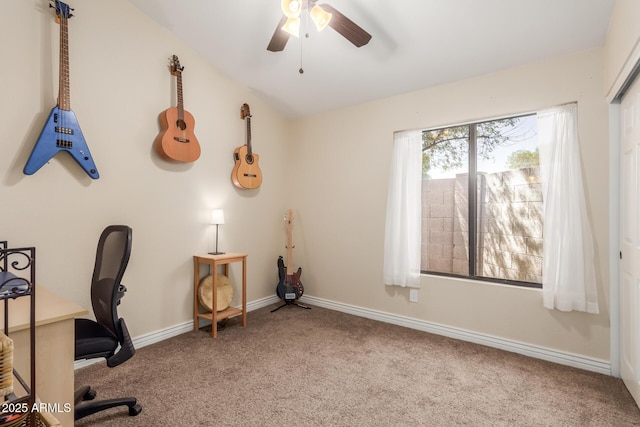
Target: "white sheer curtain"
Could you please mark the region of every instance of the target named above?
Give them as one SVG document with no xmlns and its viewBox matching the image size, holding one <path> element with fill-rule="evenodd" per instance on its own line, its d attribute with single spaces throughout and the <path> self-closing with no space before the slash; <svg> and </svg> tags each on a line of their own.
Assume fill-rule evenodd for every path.
<svg viewBox="0 0 640 427">
<path fill-rule="evenodd" d="M 406 287 L 420 287 L 421 233 L 421 214 L 422 154 L 422 140 L 420 130 L 394 133 L 394 143 L 388 192 L 385 233 L 383 276 L 383 284 L 388 285 L 394 285 Z"/>
<path fill-rule="evenodd" d="M 540 161 L 544 203 L 543 284 L 543 303 L 545 308 L 563 311 L 583 311 L 591 313 L 598 313 L 598 308 L 594 258 L 593 238 L 587 213 L 580 160 L 580 153 L 577 120 L 577 104 L 569 104 L 538 112 L 538 134 L 540 149 Z"/>
</svg>

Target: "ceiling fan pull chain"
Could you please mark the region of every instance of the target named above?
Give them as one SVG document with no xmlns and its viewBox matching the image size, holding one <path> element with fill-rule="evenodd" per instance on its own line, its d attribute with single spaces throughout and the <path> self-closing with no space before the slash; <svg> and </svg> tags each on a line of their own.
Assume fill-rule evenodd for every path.
<svg viewBox="0 0 640 427">
<path fill-rule="evenodd" d="M 303 57 L 302 52 L 303 40 L 304 39 L 300 38 L 300 63 L 299 74 L 303 75 L 304 71 L 302 64 Z M 308 37 L 308 33 L 305 33 L 305 38 Z M 305 23 L 305 28 L 306 26 L 306 21 Z"/>
<path fill-rule="evenodd" d="M 299 74 L 303 75 L 304 71 L 302 64 L 302 56 L 303 58 L 302 52 L 303 38 L 301 38 L 300 39 L 300 63 Z M 304 18 L 304 24 L 305 36 L 304 38 L 307 39 L 309 38 L 308 27 L 308 14 L 305 14 L 303 20 Z M 307 8 L 308 10 L 308 6 L 307 4 Z"/>
</svg>

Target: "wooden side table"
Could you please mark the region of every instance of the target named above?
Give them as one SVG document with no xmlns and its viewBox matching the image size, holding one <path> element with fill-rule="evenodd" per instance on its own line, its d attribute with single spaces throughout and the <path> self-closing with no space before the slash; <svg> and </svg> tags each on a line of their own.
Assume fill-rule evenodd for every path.
<svg viewBox="0 0 640 427">
<path fill-rule="evenodd" d="M 246 260 L 247 254 L 235 253 L 226 253 L 218 255 L 207 254 L 194 256 L 194 329 L 196 332 L 199 328 L 199 318 L 210 320 L 212 323 L 212 337 L 217 338 L 217 322 L 230 317 L 238 315 L 242 315 L 241 326 L 246 327 Z M 221 311 L 201 312 L 198 297 L 198 288 L 200 281 L 200 264 L 210 265 L 213 282 L 212 283 L 212 303 L 211 307 L 217 307 L 217 274 L 218 266 L 223 266 L 224 274 L 228 276 L 230 263 L 242 262 L 242 289 L 241 293 L 242 301 L 242 308 L 229 307 Z"/>
</svg>

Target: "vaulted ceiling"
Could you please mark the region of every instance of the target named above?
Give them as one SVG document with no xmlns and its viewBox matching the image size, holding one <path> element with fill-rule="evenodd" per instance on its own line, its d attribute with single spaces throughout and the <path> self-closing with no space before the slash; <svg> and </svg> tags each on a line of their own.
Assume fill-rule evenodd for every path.
<svg viewBox="0 0 640 427">
<path fill-rule="evenodd" d="M 204 56 L 215 67 L 271 105 L 286 117 L 295 118 L 453 81 L 552 57 L 595 48 L 603 45 L 615 0 L 318 0 L 317 4 L 328 3 L 372 35 L 371 42 L 358 49 L 330 27 L 318 33 L 311 21 L 303 18 L 300 38 L 291 37 L 282 52 L 268 52 L 266 48 L 282 15 L 280 0 L 128 0 L 134 5 Z"/>
</svg>

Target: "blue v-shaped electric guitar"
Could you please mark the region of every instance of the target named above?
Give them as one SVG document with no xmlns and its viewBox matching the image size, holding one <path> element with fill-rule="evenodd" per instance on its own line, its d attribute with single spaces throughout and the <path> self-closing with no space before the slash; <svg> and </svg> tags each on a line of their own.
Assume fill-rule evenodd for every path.
<svg viewBox="0 0 640 427">
<path fill-rule="evenodd" d="M 24 168 L 24 173 L 31 176 L 60 151 L 69 153 L 91 178 L 98 179 L 99 175 L 75 115 L 70 106 L 69 71 L 68 26 L 68 19 L 72 16 L 70 12 L 71 8 L 66 4 L 58 0 L 54 0 L 56 12 L 56 20 L 60 25 L 60 52 L 59 91 L 57 105 L 53 108 Z"/>
</svg>

